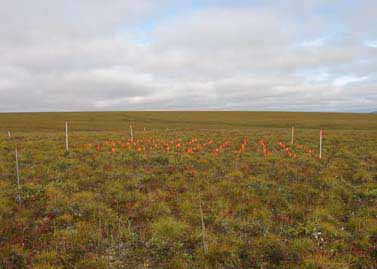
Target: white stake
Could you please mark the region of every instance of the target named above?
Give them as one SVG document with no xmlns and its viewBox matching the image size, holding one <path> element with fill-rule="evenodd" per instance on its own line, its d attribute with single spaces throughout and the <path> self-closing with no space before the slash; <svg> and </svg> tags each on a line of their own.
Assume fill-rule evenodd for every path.
<svg viewBox="0 0 377 269">
<path fill-rule="evenodd" d="M 68 136 L 68 123 L 66 120 L 65 124 L 65 128 L 66 142 L 66 151 L 69 151 Z"/>
<path fill-rule="evenodd" d="M 15 154 L 16 168 L 16 173 L 18 189 L 19 189 L 18 198 L 19 203 L 21 203 L 21 199 L 20 188 L 21 190 L 20 179 L 19 167 L 18 158 L 18 151 L 16 146 L 15 150 Z"/>
<path fill-rule="evenodd" d="M 9 129 L 8 132 L 8 138 L 11 139 L 11 133 Z"/>
<path fill-rule="evenodd" d="M 291 143 L 293 146 L 294 142 L 294 126 L 292 126 L 291 137 Z"/>
<path fill-rule="evenodd" d="M 323 129 L 320 129 L 320 147 L 319 151 L 320 149 L 319 154 L 319 159 L 323 158 L 322 157 L 322 145 L 323 133 Z"/>
<path fill-rule="evenodd" d="M 131 141 L 133 141 L 133 129 L 131 124 L 130 126 L 130 131 Z"/>
<path fill-rule="evenodd" d="M 203 214 L 201 198 L 200 199 L 200 209 L 199 207 L 200 211 L 201 222 L 202 228 L 201 226 L 202 230 L 202 240 L 204 252 L 206 255 L 208 252 L 208 246 L 206 240 L 205 226 L 204 219 L 204 214 Z"/>
</svg>

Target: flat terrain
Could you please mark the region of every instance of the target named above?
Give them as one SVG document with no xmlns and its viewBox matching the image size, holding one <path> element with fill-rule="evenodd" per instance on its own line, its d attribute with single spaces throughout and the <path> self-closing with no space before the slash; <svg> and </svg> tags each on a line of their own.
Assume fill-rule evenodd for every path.
<svg viewBox="0 0 377 269">
<path fill-rule="evenodd" d="M 377 114 L 245 112 L 86 112 L 82 113 L 26 113 L 0 114 L 0 268 L 288 268 L 377 268 Z M 324 128 L 323 157 L 319 159 L 319 128 Z M 69 121 L 69 152 L 65 150 L 65 120 Z M 20 184 L 17 180 L 15 156 L 17 147 Z M 291 145 L 291 125 L 295 125 L 295 140 Z M 133 140 L 130 136 L 129 124 L 133 124 Z"/>
<path fill-rule="evenodd" d="M 283 112 L 79 112 L 68 112 L 66 113 L 4 113 L 0 114 L 0 130 L 20 130 L 24 131 L 55 130 L 60 129 L 64 126 L 64 122 L 68 120 L 73 127 L 79 130 L 121 130 L 128 129 L 128 124 L 133 123 L 138 127 L 161 128 L 179 128 L 183 129 L 198 128 L 208 129 L 249 128 L 253 127 L 274 128 L 289 128 L 293 125 L 299 128 L 311 129 L 315 128 L 338 129 L 377 130 L 377 114 L 326 113 L 305 113 Z"/>
</svg>

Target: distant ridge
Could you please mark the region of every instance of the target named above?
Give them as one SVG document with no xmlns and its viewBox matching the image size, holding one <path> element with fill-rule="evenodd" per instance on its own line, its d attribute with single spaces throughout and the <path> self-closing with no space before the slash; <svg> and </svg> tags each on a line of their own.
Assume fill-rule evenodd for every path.
<svg viewBox="0 0 377 269">
<path fill-rule="evenodd" d="M 377 114 L 377 111 L 373 111 L 373 112 L 370 113 L 372 114 Z"/>
</svg>

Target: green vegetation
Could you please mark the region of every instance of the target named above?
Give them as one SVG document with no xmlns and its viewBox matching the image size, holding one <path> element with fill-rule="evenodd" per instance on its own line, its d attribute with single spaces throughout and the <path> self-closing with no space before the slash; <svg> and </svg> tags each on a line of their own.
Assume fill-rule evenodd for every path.
<svg viewBox="0 0 377 269">
<path fill-rule="evenodd" d="M 134 123 L 138 126 L 154 128 L 171 128 L 190 129 L 194 128 L 211 129 L 238 128 L 262 127 L 265 128 L 285 128 L 294 125 L 298 128 L 352 129 L 365 130 L 377 130 L 377 118 L 375 114 L 328 113 L 305 113 L 283 112 L 68 112 L 64 113 L 4 113 L 0 114 L 0 130 L 14 130 L 31 131 L 42 130 L 61 129 L 67 119 L 71 126 L 80 130 L 124 130 L 130 123 Z"/>
<path fill-rule="evenodd" d="M 84 113 L 58 113 L 0 114 L 0 236 L 0 268 L 287 268 L 348 268 L 352 269 L 377 268 L 377 115 L 358 114 L 221 112 L 90 112 Z M 319 127 L 325 128 L 323 159 L 318 159 Z M 70 152 L 65 152 L 64 120 L 70 121 Z M 18 147 L 21 185 L 18 189 L 15 167 L 15 146 Z M 296 126 L 295 143 L 290 145 L 292 124 Z M 130 141 L 128 126 L 132 122 L 134 127 L 134 140 Z M 12 139 L 7 138 L 9 128 L 12 132 Z"/>
</svg>

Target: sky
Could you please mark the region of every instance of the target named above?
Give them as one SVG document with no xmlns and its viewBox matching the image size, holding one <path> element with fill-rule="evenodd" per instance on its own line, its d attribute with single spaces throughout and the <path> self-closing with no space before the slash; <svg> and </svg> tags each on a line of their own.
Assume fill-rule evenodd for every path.
<svg viewBox="0 0 377 269">
<path fill-rule="evenodd" d="M 0 112 L 59 111 L 158 110 L 215 110 L 369 112 L 377 110 L 377 0 L 253 0 L 247 1 L 207 0 L 181 1 L 159 0 L 64 0 L 2 0 L 0 11 Z"/>
</svg>

